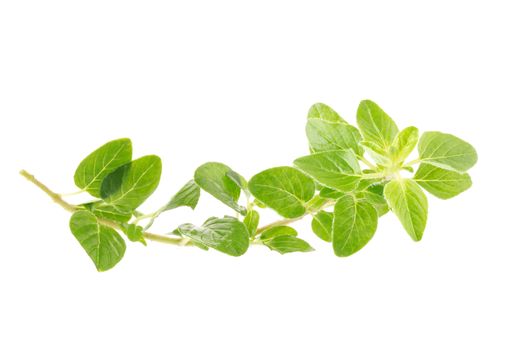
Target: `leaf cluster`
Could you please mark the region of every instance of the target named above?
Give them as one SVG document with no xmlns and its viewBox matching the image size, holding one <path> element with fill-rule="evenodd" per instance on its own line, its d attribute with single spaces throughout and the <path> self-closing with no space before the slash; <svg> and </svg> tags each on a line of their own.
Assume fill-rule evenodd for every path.
<svg viewBox="0 0 525 350">
<path fill-rule="evenodd" d="M 245 253 L 251 244 L 261 244 L 282 254 L 293 252 L 308 252 L 314 249 L 288 224 L 305 217 L 311 217 L 311 229 L 321 240 L 331 244 L 335 255 L 345 257 L 356 253 L 370 241 L 376 232 L 379 218 L 390 211 L 394 213 L 409 236 L 415 241 L 421 240 L 427 223 L 428 203 L 425 191 L 441 199 L 449 199 L 468 189 L 473 184 L 467 171 L 477 162 L 477 153 L 470 144 L 453 135 L 434 131 L 421 134 L 414 125 L 400 130 L 394 121 L 374 102 L 367 100 L 360 102 L 357 112 L 356 126 L 351 125 L 329 106 L 319 103 L 312 106 L 307 116 L 306 131 L 310 153 L 294 160 L 293 166 L 280 166 L 261 171 L 248 180 L 225 164 L 214 162 L 205 163 L 197 168 L 193 177 L 163 206 L 153 213 L 143 214 L 138 208 L 156 189 L 160 181 L 162 166 L 161 159 L 153 154 L 132 160 L 132 145 L 130 139 L 119 139 L 106 143 L 82 160 L 74 175 L 75 184 L 93 197 L 92 201 L 78 205 L 70 220 L 70 229 L 99 271 L 105 271 L 116 265 L 124 256 L 126 245 L 122 235 L 132 242 L 145 243 L 146 231 L 162 213 L 184 206 L 196 209 L 202 190 L 214 197 L 234 212 L 234 216 L 211 217 L 200 225 L 185 223 L 174 228 L 170 235 L 205 250 L 213 249 L 232 256 L 239 256 Z M 284 219 L 267 225 L 260 225 L 260 212 L 264 210 L 273 210 Z M 406 160 L 417 150 L 418 156 L 411 160 Z"/>
</svg>

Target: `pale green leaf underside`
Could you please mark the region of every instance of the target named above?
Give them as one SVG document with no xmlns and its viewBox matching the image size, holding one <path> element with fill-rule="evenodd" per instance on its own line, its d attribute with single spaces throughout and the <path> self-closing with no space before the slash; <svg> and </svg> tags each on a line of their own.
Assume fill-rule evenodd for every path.
<svg viewBox="0 0 525 350">
<path fill-rule="evenodd" d="M 105 144 L 90 154 L 80 163 L 75 172 L 74 179 L 76 186 L 97 198 L 100 197 L 100 189 L 102 181 L 106 176 L 119 167 L 130 162 L 132 157 L 132 144 L 130 139 L 124 138 L 111 141 Z"/>
<path fill-rule="evenodd" d="M 241 188 L 230 177 L 233 170 L 224 164 L 216 162 L 208 162 L 197 168 L 194 175 L 194 179 L 198 186 L 228 206 L 241 214 L 245 214 L 245 209 L 237 203 L 240 195 Z"/>
<path fill-rule="evenodd" d="M 422 237 L 426 226 L 428 206 L 427 199 L 424 193 L 416 182 L 410 179 L 400 179 L 398 180 L 393 180 L 386 185 L 384 191 L 384 195 L 390 207 L 399 219 L 406 231 L 414 241 L 419 241 Z"/>
<path fill-rule="evenodd" d="M 330 151 L 317 153 L 299 158 L 294 161 L 294 165 L 313 178 L 322 185 L 328 187 L 344 192 L 350 192 L 356 187 L 361 177 L 359 166 L 356 156 L 352 150 L 348 150 Z"/>
<path fill-rule="evenodd" d="M 398 132 L 397 126 L 393 120 L 375 103 L 369 100 L 364 100 L 359 105 L 357 113 L 357 124 L 365 140 L 372 142 L 384 149 L 387 150 L 394 140 Z"/>
<path fill-rule="evenodd" d="M 472 183 L 470 176 L 466 173 L 460 173 L 436 167 L 429 164 L 421 164 L 418 169 L 413 179 L 422 187 L 430 193 L 439 198 L 444 199 L 449 199 L 465 191 L 471 187 Z"/>
<path fill-rule="evenodd" d="M 279 252 L 281 254 L 296 252 L 310 252 L 314 250 L 307 242 L 295 236 L 291 236 L 281 235 L 264 242 L 263 243 L 272 250 Z"/>
<path fill-rule="evenodd" d="M 315 215 L 314 215 L 312 219 L 311 226 L 312 230 L 318 237 L 327 242 L 332 242 L 332 233 L 333 213 L 328 212 L 324 211 L 320 211 Z"/>
<path fill-rule="evenodd" d="M 98 271 L 105 271 L 110 269 L 116 265 L 123 257 L 126 249 L 125 243 L 121 236 L 113 229 L 99 224 L 96 217 L 90 212 L 82 210 L 74 213 L 70 220 L 70 227 L 71 231 L 94 263 Z"/>
<path fill-rule="evenodd" d="M 192 180 L 190 180 L 174 195 L 162 211 L 166 211 L 177 208 L 183 206 L 187 206 L 194 210 L 198 203 L 200 196 L 200 187 Z"/>
<path fill-rule="evenodd" d="M 218 218 L 213 217 L 209 219 L 200 227 L 190 224 L 183 224 L 178 229 L 179 233 L 201 244 L 232 256 L 239 256 L 243 254 L 247 251 L 249 244 L 249 234 L 244 224 L 236 219 L 231 217 Z"/>
<path fill-rule="evenodd" d="M 333 228 L 332 237 L 332 243 L 335 254 L 340 257 L 345 257 L 353 254 L 363 248 L 370 240 L 373 236 L 377 228 L 378 216 L 374 207 L 367 202 L 357 200 L 351 195 L 340 198 L 337 202 L 334 208 Z"/>
<path fill-rule="evenodd" d="M 269 228 L 261 233 L 260 238 L 262 241 L 266 241 L 280 236 L 296 236 L 298 235 L 297 231 L 293 228 L 289 226 L 277 226 Z"/>
<path fill-rule="evenodd" d="M 135 209 L 139 206 L 154 192 L 158 185 L 160 180 L 162 169 L 162 164 L 160 158 L 154 155 L 148 155 L 135 160 L 117 169 L 106 177 L 102 184 L 101 191 L 102 197 L 106 203 L 118 207 L 131 209 Z"/>
<path fill-rule="evenodd" d="M 419 155 L 422 162 L 431 164 L 444 169 L 461 172 L 465 172 L 477 163 L 477 154 L 473 146 L 459 138 L 453 135 L 439 132 L 425 132 L 422 136 L 418 145 Z"/>
<path fill-rule="evenodd" d="M 268 169 L 253 176 L 249 183 L 249 188 L 254 197 L 267 206 L 273 209 L 282 216 L 288 218 L 295 218 L 304 215 L 306 203 L 313 198 L 315 191 L 315 184 L 313 180 L 296 169 L 285 166 Z"/>
</svg>

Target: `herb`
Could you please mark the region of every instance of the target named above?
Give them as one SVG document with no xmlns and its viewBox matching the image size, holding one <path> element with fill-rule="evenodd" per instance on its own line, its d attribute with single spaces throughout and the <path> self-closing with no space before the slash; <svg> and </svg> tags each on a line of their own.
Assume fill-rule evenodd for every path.
<svg viewBox="0 0 525 350">
<path fill-rule="evenodd" d="M 94 151 L 81 161 L 74 175 L 74 182 L 81 191 L 92 195 L 92 201 L 72 205 L 24 170 L 20 173 L 50 196 L 54 201 L 71 213 L 70 230 L 100 272 L 110 269 L 123 258 L 126 248 L 125 238 L 145 245 L 147 240 L 182 246 L 193 246 L 206 250 L 213 249 L 232 256 L 242 256 L 252 244 L 259 244 L 279 253 L 309 252 L 314 250 L 290 224 L 310 215 L 312 232 L 323 241 L 332 245 L 335 256 L 346 257 L 362 249 L 373 237 L 377 229 L 379 218 L 391 211 L 397 216 L 403 228 L 414 241 L 421 240 L 427 225 L 428 201 L 424 190 L 441 199 L 449 199 L 469 189 L 473 183 L 467 171 L 477 163 L 477 153 L 470 144 L 453 135 L 439 132 L 425 132 L 419 138 L 419 130 L 412 125 L 399 131 L 398 125 L 375 103 L 367 100 L 361 102 L 357 111 L 357 129 L 326 104 L 315 104 L 308 112 L 306 130 L 310 153 L 293 161 L 294 167 L 282 166 L 261 171 L 248 180 L 224 164 L 212 161 L 197 167 L 193 178 L 181 187 L 164 206 L 147 215 L 136 209 L 156 190 L 161 177 L 162 165 L 159 157 L 152 155 L 132 160 L 132 145 L 130 139 L 120 139 L 109 142 Z M 196 208 L 201 195 L 201 190 L 216 198 L 234 212 L 236 216 L 212 217 L 199 226 L 187 223 L 178 226 L 170 233 L 162 235 L 148 232 L 157 217 L 167 211 L 183 207 Z M 260 211 L 272 210 L 284 218 L 265 225 L 260 225 Z M 407 161 L 416 148 L 420 156 Z"/>
</svg>

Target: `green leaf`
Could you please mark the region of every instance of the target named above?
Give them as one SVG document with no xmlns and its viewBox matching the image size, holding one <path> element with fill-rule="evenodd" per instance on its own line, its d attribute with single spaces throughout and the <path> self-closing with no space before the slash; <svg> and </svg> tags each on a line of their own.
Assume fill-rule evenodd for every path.
<svg viewBox="0 0 525 350">
<path fill-rule="evenodd" d="M 276 226 L 268 229 L 261 233 L 260 238 L 260 240 L 265 241 L 267 241 L 276 237 L 283 236 L 296 236 L 298 235 L 297 231 L 293 228 L 288 226 Z"/>
<path fill-rule="evenodd" d="M 234 182 L 236 183 L 238 187 L 245 191 L 249 190 L 248 189 L 248 183 L 244 177 L 238 173 L 232 170 L 229 170 L 226 175 Z"/>
<path fill-rule="evenodd" d="M 132 144 L 130 139 L 124 138 L 108 142 L 87 156 L 79 165 L 76 170 L 74 177 L 75 184 L 81 189 L 98 198 L 100 197 L 100 189 L 103 179 L 109 174 L 119 167 L 130 162 L 132 155 Z"/>
<path fill-rule="evenodd" d="M 351 195 L 340 198 L 337 202 L 334 208 L 333 229 L 332 236 L 334 253 L 340 257 L 345 257 L 353 254 L 363 248 L 370 240 L 373 236 L 377 228 L 378 216 L 374 207 L 366 201 L 361 201 L 357 200 Z"/>
<path fill-rule="evenodd" d="M 388 204 L 383 196 L 374 192 L 369 190 L 365 190 L 356 194 L 356 198 L 359 200 L 365 201 L 371 204 L 376 210 L 379 216 L 383 216 L 389 212 L 389 208 Z"/>
<path fill-rule="evenodd" d="M 126 249 L 126 244 L 120 235 L 114 229 L 99 224 L 95 215 L 87 211 L 82 210 L 74 213 L 70 220 L 70 227 L 71 231 L 94 263 L 98 271 L 105 271 L 110 269 L 116 265 L 123 257 Z"/>
<path fill-rule="evenodd" d="M 315 184 L 313 180 L 296 169 L 290 167 L 285 166 L 268 169 L 257 174 L 249 181 L 249 187 L 250 191 L 260 202 L 273 209 L 282 216 L 286 218 L 295 218 L 304 215 L 306 211 L 306 203 L 313 198 L 315 191 Z"/>
<path fill-rule="evenodd" d="M 263 243 L 272 250 L 279 252 L 280 254 L 284 254 L 294 252 L 310 252 L 314 250 L 307 242 L 297 237 L 293 236 L 278 236 L 276 237 L 264 242 Z"/>
<path fill-rule="evenodd" d="M 235 218 L 227 216 L 223 218 L 211 217 L 200 227 L 189 224 L 184 224 L 178 227 L 178 232 L 181 234 L 192 239 L 192 240 L 211 248 L 232 256 L 239 256 L 243 254 L 247 251 L 249 244 L 249 234 L 244 224 Z"/>
<path fill-rule="evenodd" d="M 465 191 L 471 187 L 472 183 L 470 176 L 466 173 L 460 173 L 453 171 L 442 169 L 429 164 L 421 164 L 418 169 L 413 179 L 422 187 L 430 193 L 441 199 L 449 199 Z"/>
<path fill-rule="evenodd" d="M 231 208 L 243 215 L 246 213 L 246 209 L 238 204 L 237 202 L 239 198 L 241 189 L 237 183 L 230 178 L 233 170 L 224 164 L 216 162 L 210 162 L 202 165 L 195 170 L 194 178 L 195 182 L 204 190 Z"/>
<path fill-rule="evenodd" d="M 418 142 L 419 134 L 418 129 L 412 126 L 404 129 L 398 133 L 392 144 L 390 148 L 390 152 L 395 162 L 401 162 L 405 160 L 409 156 L 416 146 Z"/>
<path fill-rule="evenodd" d="M 330 188 L 328 187 L 324 187 L 319 190 L 319 195 L 321 198 L 330 199 L 337 199 L 345 195 L 344 193 Z"/>
<path fill-rule="evenodd" d="M 408 179 L 391 180 L 384 188 L 384 195 L 390 207 L 399 219 L 406 231 L 414 241 L 418 241 L 422 239 L 427 220 L 428 205 L 426 196 L 415 181 Z"/>
<path fill-rule="evenodd" d="M 299 158 L 294 161 L 294 165 L 323 185 L 343 192 L 350 192 L 356 187 L 361 177 L 358 161 L 353 151 L 349 150 L 341 151 L 330 151 L 317 153 Z"/>
<path fill-rule="evenodd" d="M 310 147 L 313 153 L 334 150 L 346 150 L 351 149 L 357 154 L 362 155 L 363 151 L 359 144 L 361 140 L 361 136 L 358 129 L 344 122 L 331 122 L 319 119 L 311 119 L 307 121 L 306 132 Z"/>
<path fill-rule="evenodd" d="M 162 208 L 162 211 L 165 211 L 177 208 L 183 206 L 187 206 L 194 210 L 198 203 L 200 196 L 200 187 L 192 180 L 190 180 L 175 194 L 164 208 Z"/>
<path fill-rule="evenodd" d="M 133 210 L 139 206 L 154 192 L 158 185 L 161 177 L 162 165 L 160 158 L 154 155 L 148 155 L 140 158 L 120 167 L 106 177 L 102 182 L 101 191 L 102 197 L 107 204 L 123 208 L 127 208 Z"/>
<path fill-rule="evenodd" d="M 340 117 L 338 113 L 333 110 L 332 108 L 325 104 L 321 103 L 317 103 L 312 106 L 308 112 L 308 120 L 316 119 L 330 122 L 341 123 L 347 123 L 344 119 Z"/>
<path fill-rule="evenodd" d="M 142 227 L 138 225 L 132 224 L 124 223 L 120 225 L 121 228 L 123 233 L 127 236 L 130 241 L 135 242 L 140 242 L 144 245 L 146 245 L 146 242 L 143 236 L 144 231 Z"/>
<path fill-rule="evenodd" d="M 477 163 L 477 154 L 473 146 L 457 137 L 452 135 L 439 132 L 425 132 L 422 136 L 419 143 L 418 148 L 421 161 L 444 169 L 461 172 L 465 172 Z"/>
<path fill-rule="evenodd" d="M 96 201 L 94 202 L 86 203 L 82 205 L 85 208 L 92 212 L 96 217 L 110 220 L 116 222 L 124 223 L 129 221 L 132 216 L 132 212 L 130 209 L 108 204 L 103 201 Z"/>
<path fill-rule="evenodd" d="M 365 140 L 374 143 L 382 148 L 387 151 L 394 140 L 398 132 L 397 126 L 393 120 L 375 103 L 369 100 L 364 100 L 359 105 L 357 113 L 357 123 Z"/>
<path fill-rule="evenodd" d="M 313 215 L 311 226 L 312 230 L 318 237 L 327 242 L 332 242 L 332 233 L 333 213 L 328 212 L 324 211 L 319 211 L 314 217 Z"/>
<path fill-rule="evenodd" d="M 256 233 L 259 223 L 260 216 L 258 212 L 252 209 L 247 212 L 247 213 L 243 221 L 249 233 L 250 237 L 255 237 Z"/>
<path fill-rule="evenodd" d="M 383 149 L 382 147 L 378 145 L 373 142 L 367 141 L 361 141 L 360 145 L 361 145 L 369 156 L 378 164 L 386 165 L 391 163 L 391 159 L 390 155 L 387 150 Z"/>
</svg>

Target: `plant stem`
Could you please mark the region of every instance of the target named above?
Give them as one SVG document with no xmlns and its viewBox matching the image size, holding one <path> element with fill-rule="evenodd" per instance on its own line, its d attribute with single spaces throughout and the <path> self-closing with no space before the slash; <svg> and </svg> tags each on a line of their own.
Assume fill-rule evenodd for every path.
<svg viewBox="0 0 525 350">
<path fill-rule="evenodd" d="M 403 164 L 403 166 L 409 167 L 413 165 L 417 164 L 421 161 L 418 157 L 417 159 L 415 159 L 407 163 Z"/>
<path fill-rule="evenodd" d="M 274 227 L 287 225 L 300 220 L 309 215 L 314 215 L 321 210 L 334 205 L 335 203 L 334 201 L 330 200 L 314 211 L 309 211 L 302 215 L 296 218 L 285 219 L 279 220 L 258 228 L 255 235 L 256 236 L 260 234 L 266 230 Z"/>
<path fill-rule="evenodd" d="M 21 170 L 19 174 L 35 185 L 48 195 L 52 200 L 58 204 L 64 209 L 69 212 L 74 212 L 81 209 L 76 206 L 71 204 L 67 202 L 58 194 L 49 189 L 48 187 L 38 180 L 33 175 L 29 173 L 25 170 Z M 184 238 L 172 237 L 156 234 L 154 233 L 144 232 L 143 235 L 146 239 L 162 243 L 171 244 L 182 246 L 188 245 L 189 241 Z M 121 230 L 120 226 L 116 223 L 112 221 L 100 218 L 97 219 L 99 223 L 112 228 L 119 230 Z"/>
</svg>

